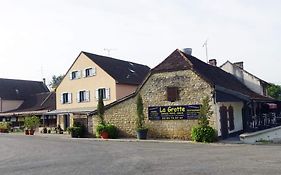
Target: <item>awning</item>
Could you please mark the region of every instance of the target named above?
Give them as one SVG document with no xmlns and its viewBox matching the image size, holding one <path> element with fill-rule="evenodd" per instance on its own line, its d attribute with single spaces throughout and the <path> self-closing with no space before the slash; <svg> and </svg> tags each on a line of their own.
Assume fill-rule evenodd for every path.
<svg viewBox="0 0 281 175">
<path fill-rule="evenodd" d="M 59 109 L 47 112 L 47 113 L 44 114 L 47 115 L 52 115 L 63 114 L 67 114 L 71 113 L 76 114 L 86 114 L 86 115 L 91 112 L 97 109 L 95 108 L 74 108 L 72 109 Z"/>
<path fill-rule="evenodd" d="M 277 109 L 277 104 L 273 103 L 266 103 L 269 107 L 269 109 Z"/>
</svg>

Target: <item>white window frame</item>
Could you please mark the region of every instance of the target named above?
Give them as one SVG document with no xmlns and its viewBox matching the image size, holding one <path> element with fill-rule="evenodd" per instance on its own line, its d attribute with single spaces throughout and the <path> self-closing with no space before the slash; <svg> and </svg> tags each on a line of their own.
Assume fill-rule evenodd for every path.
<svg viewBox="0 0 281 175">
<path fill-rule="evenodd" d="M 103 100 L 106 100 L 104 101 L 109 100 L 110 100 L 110 88 L 101 87 L 97 89 L 96 90 L 96 95 L 95 95 L 97 102 L 99 98 L 99 90 L 104 89 L 105 91 L 105 97 L 104 95 Z"/>
<path fill-rule="evenodd" d="M 68 104 L 72 103 L 72 93 L 68 92 L 62 92 L 61 95 L 61 104 Z M 67 94 L 67 101 L 64 101 L 64 94 Z"/>
<path fill-rule="evenodd" d="M 79 70 L 74 70 L 70 72 L 69 76 L 70 80 L 74 80 L 82 78 L 81 77 L 81 71 Z M 75 75 L 75 77 L 73 77 L 73 73 L 76 72 Z"/>
<path fill-rule="evenodd" d="M 77 93 L 76 99 L 78 103 L 89 102 L 90 100 L 90 91 L 88 90 L 79 90 Z M 80 92 L 85 92 L 83 93 L 84 95 L 84 100 L 82 101 L 81 99 Z"/>
<path fill-rule="evenodd" d="M 89 77 L 95 76 L 96 74 L 96 68 L 94 67 L 90 67 L 83 70 L 83 76 L 84 78 Z M 87 75 L 87 70 L 89 70 L 89 75 Z"/>
</svg>

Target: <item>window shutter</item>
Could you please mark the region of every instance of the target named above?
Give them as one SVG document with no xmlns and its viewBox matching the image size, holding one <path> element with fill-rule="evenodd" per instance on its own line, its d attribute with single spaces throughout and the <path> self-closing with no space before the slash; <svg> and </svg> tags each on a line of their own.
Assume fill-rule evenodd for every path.
<svg viewBox="0 0 281 175">
<path fill-rule="evenodd" d="M 86 91 L 85 95 L 85 99 L 88 103 L 90 100 L 90 91 Z"/>
<path fill-rule="evenodd" d="M 72 72 L 70 72 L 69 75 L 70 80 L 72 80 Z"/>
<path fill-rule="evenodd" d="M 60 100 L 61 104 L 63 104 L 63 94 L 62 92 Z"/>
<path fill-rule="evenodd" d="M 96 69 L 97 68 L 93 67 L 91 72 L 91 76 L 97 75 L 96 74 Z"/>
<path fill-rule="evenodd" d="M 99 96 L 99 89 L 96 89 L 96 92 L 95 97 L 98 102 Z"/>
<path fill-rule="evenodd" d="M 110 89 L 108 88 L 105 89 L 106 98 L 104 99 L 109 100 L 110 98 Z"/>
<path fill-rule="evenodd" d="M 179 99 L 178 88 L 176 87 L 167 87 L 167 100 L 173 102 Z"/>
<path fill-rule="evenodd" d="M 77 72 L 77 77 L 78 79 L 81 78 L 82 71 L 80 70 L 78 71 Z"/>
<path fill-rule="evenodd" d="M 72 94 L 70 93 L 68 93 L 68 103 L 72 103 Z"/>
<path fill-rule="evenodd" d="M 235 129 L 234 120 L 234 111 L 232 106 L 231 105 L 228 107 L 229 121 L 229 130 L 231 131 Z"/>
<path fill-rule="evenodd" d="M 79 104 L 80 101 L 80 91 L 78 91 L 77 94 L 76 99 Z"/>
<path fill-rule="evenodd" d="M 83 71 L 82 69 L 82 75 L 84 79 L 86 76 L 86 69 L 84 69 Z"/>
</svg>

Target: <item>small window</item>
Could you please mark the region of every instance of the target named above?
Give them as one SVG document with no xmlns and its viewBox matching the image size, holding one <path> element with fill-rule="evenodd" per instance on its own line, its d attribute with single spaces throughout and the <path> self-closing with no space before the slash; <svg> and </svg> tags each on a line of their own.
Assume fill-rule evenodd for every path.
<svg viewBox="0 0 281 175">
<path fill-rule="evenodd" d="M 99 100 L 97 99 L 102 98 L 104 100 L 109 100 L 110 98 L 110 93 L 109 88 L 100 88 L 96 90 L 96 99 Z"/>
<path fill-rule="evenodd" d="M 64 104 L 71 103 L 71 93 L 63 93 L 61 96 L 61 103 Z"/>
<path fill-rule="evenodd" d="M 95 68 L 89 68 L 85 69 L 83 73 L 83 77 L 90 77 L 96 75 L 96 71 Z"/>
<path fill-rule="evenodd" d="M 71 80 L 78 79 L 81 77 L 81 71 L 74 71 L 70 73 L 70 78 Z"/>
<path fill-rule="evenodd" d="M 89 101 L 89 91 L 83 90 L 84 91 L 79 91 L 77 94 L 77 102 L 85 102 Z"/>
<path fill-rule="evenodd" d="M 167 87 L 167 100 L 173 102 L 179 100 L 179 92 L 178 87 Z"/>
</svg>

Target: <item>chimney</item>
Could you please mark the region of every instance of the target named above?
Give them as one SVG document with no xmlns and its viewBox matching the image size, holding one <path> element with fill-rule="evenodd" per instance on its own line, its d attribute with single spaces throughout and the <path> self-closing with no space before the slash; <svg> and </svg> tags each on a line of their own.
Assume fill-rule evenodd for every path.
<svg viewBox="0 0 281 175">
<path fill-rule="evenodd" d="M 241 61 L 242 62 L 238 62 L 232 63 L 235 65 L 242 69 L 243 69 L 243 62 Z"/>
<path fill-rule="evenodd" d="M 184 48 L 180 50 L 183 50 L 181 51 L 188 55 L 192 55 L 192 48 Z"/>
<path fill-rule="evenodd" d="M 47 79 L 43 78 L 43 82 L 46 86 L 46 80 Z"/>
<path fill-rule="evenodd" d="M 209 62 L 209 64 L 213 66 L 217 66 L 217 62 L 216 59 L 210 59 Z"/>
</svg>

